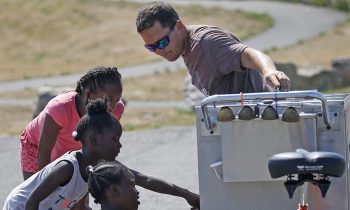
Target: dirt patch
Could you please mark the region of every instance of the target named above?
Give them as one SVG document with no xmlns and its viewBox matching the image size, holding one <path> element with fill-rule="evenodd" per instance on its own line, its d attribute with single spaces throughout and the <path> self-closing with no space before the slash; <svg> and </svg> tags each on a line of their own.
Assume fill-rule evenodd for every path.
<svg viewBox="0 0 350 210">
<path fill-rule="evenodd" d="M 139 77 L 140 78 L 135 78 L 127 79 L 123 81 L 124 91 L 123 95 L 129 100 L 180 100 L 180 101 L 184 99 L 183 93 L 184 85 L 184 80 L 187 70 L 183 69 L 178 71 L 152 75 Z"/>
<path fill-rule="evenodd" d="M 275 50 L 268 53 L 274 61 L 279 62 L 292 62 L 298 65 L 307 66 L 320 66 L 326 69 L 331 69 L 331 60 L 337 57 L 350 57 L 350 19 L 348 21 L 340 25 L 331 31 L 321 34 L 317 37 L 313 39 L 309 40 L 301 41 L 297 44 L 293 46 L 282 49 Z"/>
<path fill-rule="evenodd" d="M 14 135 L 19 136 L 29 121 L 31 120 L 32 116 L 32 107 L 12 106 L 0 106 L 0 115 L 2 119 L 0 122 L 0 135 Z"/>
<path fill-rule="evenodd" d="M 130 109 L 126 108 L 126 110 L 121 120 L 124 130 L 132 130 L 141 129 L 156 128 L 164 126 L 173 125 L 190 125 L 195 126 L 195 116 L 193 112 L 189 110 L 175 109 L 170 108 L 150 109 L 142 109 L 134 108 Z"/>
</svg>

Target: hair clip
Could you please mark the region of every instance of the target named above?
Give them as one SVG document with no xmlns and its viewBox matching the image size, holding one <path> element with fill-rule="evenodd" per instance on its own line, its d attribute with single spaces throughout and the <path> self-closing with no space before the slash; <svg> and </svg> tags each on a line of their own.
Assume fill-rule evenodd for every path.
<svg viewBox="0 0 350 210">
<path fill-rule="evenodd" d="M 93 167 L 94 166 L 89 165 L 86 169 L 86 170 L 89 175 L 93 173 L 94 172 Z"/>
<path fill-rule="evenodd" d="M 75 139 L 77 136 L 78 135 L 77 131 L 73 131 L 72 133 L 72 137 Z"/>
</svg>

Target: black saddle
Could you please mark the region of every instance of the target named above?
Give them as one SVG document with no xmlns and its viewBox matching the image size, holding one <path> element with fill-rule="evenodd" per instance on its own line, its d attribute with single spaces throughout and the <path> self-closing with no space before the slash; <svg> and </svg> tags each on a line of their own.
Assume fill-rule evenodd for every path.
<svg viewBox="0 0 350 210">
<path fill-rule="evenodd" d="M 331 182 L 328 180 L 328 176 L 336 177 L 340 177 L 343 175 L 345 168 L 345 162 L 344 158 L 340 155 L 336 153 L 330 152 L 309 152 L 303 149 L 297 149 L 296 152 L 292 152 L 282 153 L 274 155 L 269 159 L 268 163 L 268 167 L 270 174 L 272 178 L 278 178 L 283 176 L 287 176 L 287 181 L 284 183 L 291 199 L 296 188 L 301 185 L 305 182 L 309 182 L 319 186 L 323 197 L 325 196 Z M 298 176 L 297 180 L 293 180 L 294 176 L 292 175 L 296 175 Z M 316 175 L 320 175 L 318 179 Z"/>
</svg>

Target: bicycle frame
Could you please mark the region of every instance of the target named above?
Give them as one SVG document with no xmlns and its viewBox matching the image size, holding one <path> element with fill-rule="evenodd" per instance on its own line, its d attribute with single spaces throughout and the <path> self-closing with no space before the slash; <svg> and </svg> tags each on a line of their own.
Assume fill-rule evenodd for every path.
<svg viewBox="0 0 350 210">
<path fill-rule="evenodd" d="M 302 186 L 302 191 L 301 195 L 300 202 L 298 205 L 298 209 L 296 210 L 308 210 L 307 195 L 308 189 L 307 191 L 308 184 L 306 181 Z"/>
</svg>

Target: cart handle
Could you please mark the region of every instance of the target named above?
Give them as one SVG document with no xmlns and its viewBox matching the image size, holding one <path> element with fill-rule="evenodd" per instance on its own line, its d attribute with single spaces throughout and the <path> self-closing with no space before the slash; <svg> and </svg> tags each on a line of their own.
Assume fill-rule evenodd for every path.
<svg viewBox="0 0 350 210">
<path fill-rule="evenodd" d="M 305 91 L 300 91 L 278 92 L 268 92 L 256 93 L 236 94 L 214 95 L 204 98 L 201 103 L 201 107 L 204 118 L 206 129 L 213 131 L 214 127 L 215 127 L 215 123 L 210 120 L 207 106 L 211 104 L 215 105 L 217 103 L 233 102 L 237 102 L 241 101 L 241 97 L 244 97 L 244 100 L 249 100 L 272 99 L 281 99 L 292 98 L 313 99 L 317 99 L 321 101 L 322 105 L 322 109 L 324 121 L 328 130 L 331 129 L 331 122 L 329 117 L 329 113 L 327 99 L 321 93 L 316 90 L 309 90 Z"/>
</svg>

